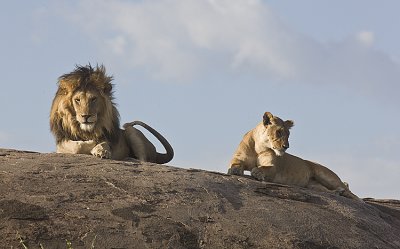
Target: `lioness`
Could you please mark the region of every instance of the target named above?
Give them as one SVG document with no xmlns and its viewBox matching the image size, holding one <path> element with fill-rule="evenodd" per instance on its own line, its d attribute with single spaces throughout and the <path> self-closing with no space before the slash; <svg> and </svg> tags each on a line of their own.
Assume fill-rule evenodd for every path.
<svg viewBox="0 0 400 249">
<path fill-rule="evenodd" d="M 283 121 L 278 117 L 273 115 L 269 112 L 265 112 L 262 122 L 257 125 L 254 129 L 245 134 L 231 161 L 228 173 L 236 175 L 243 175 L 245 170 L 250 171 L 252 176 L 259 180 L 310 188 L 321 191 L 334 192 L 349 198 L 359 200 L 340 179 L 336 174 L 327 168 L 319 164 L 297 157 L 285 152 L 289 147 L 289 130 L 295 123 L 291 120 Z"/>
<path fill-rule="evenodd" d="M 101 65 L 94 68 L 90 65 L 85 66 L 76 66 L 75 70 L 70 73 L 62 75 L 59 79 L 58 84 L 58 89 L 52 103 L 50 114 L 50 128 L 56 139 L 57 149 L 57 153 L 90 154 L 103 158 L 109 158 L 120 160 L 130 157 L 149 162 L 160 163 L 166 163 L 172 160 L 174 153 L 172 147 L 165 138 L 152 128 L 144 123 L 139 121 L 125 124 L 123 129 L 119 129 L 119 113 L 113 101 L 112 82 L 112 76 L 106 75 L 105 67 Z M 152 133 L 161 143 L 165 147 L 166 153 L 164 154 L 157 152 L 153 144 L 146 138 L 142 132 L 132 126 L 141 125 Z"/>
</svg>

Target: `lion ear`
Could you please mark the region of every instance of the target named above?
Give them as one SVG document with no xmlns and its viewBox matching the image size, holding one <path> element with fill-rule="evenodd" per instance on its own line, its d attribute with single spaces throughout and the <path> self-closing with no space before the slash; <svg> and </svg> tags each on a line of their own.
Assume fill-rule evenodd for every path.
<svg viewBox="0 0 400 249">
<path fill-rule="evenodd" d="M 286 120 L 284 123 L 284 126 L 288 129 L 292 128 L 294 125 L 294 121 L 290 120 Z"/>
<path fill-rule="evenodd" d="M 59 87 L 60 88 L 67 92 L 72 92 L 77 86 L 76 82 L 67 80 L 65 79 L 60 79 L 58 83 Z"/>
<path fill-rule="evenodd" d="M 264 126 L 266 126 L 270 124 L 271 124 L 271 120 L 273 117 L 273 115 L 269 112 L 265 112 L 263 116 L 263 122 Z"/>
</svg>

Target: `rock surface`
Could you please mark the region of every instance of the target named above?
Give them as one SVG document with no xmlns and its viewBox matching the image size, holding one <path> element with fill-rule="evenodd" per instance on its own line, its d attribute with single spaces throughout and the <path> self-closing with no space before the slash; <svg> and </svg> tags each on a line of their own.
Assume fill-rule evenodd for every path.
<svg viewBox="0 0 400 249">
<path fill-rule="evenodd" d="M 328 193 L 314 192 L 306 189 L 256 181 L 249 178 L 234 176 L 194 169 L 183 169 L 169 166 L 130 161 L 101 160 L 91 156 L 81 155 L 46 154 L 0 149 L 0 248 L 71 248 L 187 248 L 400 248 L 400 201 L 370 199 L 362 203 Z"/>
</svg>

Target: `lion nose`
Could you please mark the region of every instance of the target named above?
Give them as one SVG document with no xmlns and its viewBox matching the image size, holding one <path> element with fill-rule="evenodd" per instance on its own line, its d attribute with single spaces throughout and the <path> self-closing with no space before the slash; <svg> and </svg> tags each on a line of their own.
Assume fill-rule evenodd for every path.
<svg viewBox="0 0 400 249">
<path fill-rule="evenodd" d="M 88 122 L 88 119 L 92 116 L 88 114 L 84 114 L 86 115 L 81 115 L 81 117 L 85 120 L 83 121 Z"/>
<path fill-rule="evenodd" d="M 286 151 L 289 147 L 289 144 L 285 144 L 284 146 L 283 144 L 283 147 Z"/>
</svg>

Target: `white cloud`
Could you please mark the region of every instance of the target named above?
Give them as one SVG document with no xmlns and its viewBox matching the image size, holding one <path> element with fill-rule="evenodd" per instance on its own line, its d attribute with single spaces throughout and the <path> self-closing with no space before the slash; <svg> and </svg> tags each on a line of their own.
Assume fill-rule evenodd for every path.
<svg viewBox="0 0 400 249">
<path fill-rule="evenodd" d="M 367 31 L 362 31 L 357 34 L 357 39 L 364 45 L 369 47 L 373 45 L 375 39 L 374 34 L 373 32 Z"/>
<path fill-rule="evenodd" d="M 251 1 L 233 0 L 227 1 L 165 0 L 128 2 L 124 1 L 82 1 L 68 13 L 69 19 L 83 27 L 98 41 L 102 51 L 110 51 L 116 56 L 123 56 L 125 61 L 130 61 L 132 65 L 146 68 L 154 76 L 158 78 L 186 79 L 211 68 L 217 67 L 216 71 L 221 70 L 227 71 L 239 70 L 243 67 L 255 68 L 258 72 L 265 72 L 272 77 L 287 78 L 294 74 L 295 66 L 291 60 L 291 53 L 295 52 L 294 42 L 297 38 L 290 33 L 268 7 L 260 1 Z"/>
<path fill-rule="evenodd" d="M 101 51 L 147 73 L 152 77 L 159 79 L 188 81 L 210 72 L 217 74 L 231 73 L 243 70 L 264 79 L 276 79 L 314 84 L 338 84 L 371 94 L 391 94 L 399 89 L 400 72 L 399 67 L 389 56 L 373 49 L 375 34 L 370 31 L 361 31 L 340 42 L 332 43 L 322 43 L 293 30 L 281 21 L 277 14 L 272 11 L 264 1 L 222 0 L 199 1 L 195 0 L 164 0 L 144 1 L 100 0 L 94 1 L 82 0 L 66 14 L 79 27 L 84 27 L 89 36 L 93 37 Z"/>
</svg>

